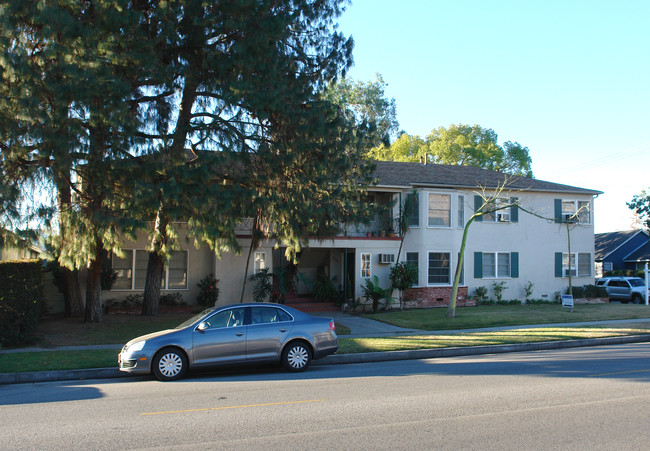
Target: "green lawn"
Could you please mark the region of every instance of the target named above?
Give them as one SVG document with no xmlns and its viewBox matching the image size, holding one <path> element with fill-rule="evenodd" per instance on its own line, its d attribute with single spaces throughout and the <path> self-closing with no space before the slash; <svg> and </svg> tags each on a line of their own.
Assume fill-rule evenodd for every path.
<svg viewBox="0 0 650 451">
<path fill-rule="evenodd" d="M 397 312 L 392 312 L 364 315 L 365 317 L 403 327 L 425 330 L 450 330 L 521 325 L 626 319 L 650 318 L 650 306 L 629 304 L 577 304 L 572 312 L 556 304 L 528 305 L 504 305 L 466 307 L 456 308 L 456 318 L 447 318 L 447 308 L 420 309 Z"/>
<path fill-rule="evenodd" d="M 447 309 L 438 308 L 374 314 L 366 317 L 405 327 L 432 331 L 505 326 L 590 321 L 648 318 L 647 322 L 630 324 L 620 323 L 594 327 L 574 327 L 522 329 L 504 331 L 429 335 L 374 338 L 344 338 L 349 329 L 343 324 L 337 324 L 337 332 L 340 336 L 340 353 L 376 352 L 381 351 L 520 343 L 643 334 L 650 333 L 650 308 L 643 305 L 609 304 L 582 305 L 576 305 L 573 313 L 558 305 L 458 307 L 456 318 L 450 319 L 446 317 Z M 188 314 L 169 314 L 151 318 L 134 315 L 107 315 L 101 324 L 85 324 L 79 320 L 63 319 L 43 321 L 39 326 L 36 342 L 30 345 L 61 346 L 97 344 L 121 344 L 136 336 L 175 326 L 188 318 Z M 0 354 L 0 372 L 10 372 L 115 367 L 118 350 L 94 350 L 90 351 L 55 351 Z"/>
</svg>

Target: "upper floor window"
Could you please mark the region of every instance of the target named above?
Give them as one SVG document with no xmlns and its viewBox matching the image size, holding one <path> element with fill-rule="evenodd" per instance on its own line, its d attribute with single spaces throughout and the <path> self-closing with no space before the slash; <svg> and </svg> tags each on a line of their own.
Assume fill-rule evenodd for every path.
<svg viewBox="0 0 650 451">
<path fill-rule="evenodd" d="M 501 197 L 494 199 L 486 204 L 486 199 L 476 194 L 474 201 L 475 211 L 486 212 L 475 219 L 480 222 L 485 222 L 514 223 L 518 222 L 518 198 L 514 197 Z"/>
<path fill-rule="evenodd" d="M 428 200 L 428 227 L 450 227 L 451 223 L 451 196 L 447 194 L 438 194 L 430 193 Z"/>
<path fill-rule="evenodd" d="M 408 202 L 412 202 L 412 206 L 410 219 L 409 224 L 410 227 L 420 227 L 419 199 L 419 193 L 408 193 L 406 200 Z"/>
<path fill-rule="evenodd" d="M 568 199 L 555 199 L 555 214 L 556 222 L 569 223 L 576 223 L 587 224 L 591 223 L 591 202 L 589 201 L 574 200 Z"/>
<path fill-rule="evenodd" d="M 465 196 L 463 195 L 458 195 L 458 227 L 462 229 L 465 225 Z"/>
</svg>

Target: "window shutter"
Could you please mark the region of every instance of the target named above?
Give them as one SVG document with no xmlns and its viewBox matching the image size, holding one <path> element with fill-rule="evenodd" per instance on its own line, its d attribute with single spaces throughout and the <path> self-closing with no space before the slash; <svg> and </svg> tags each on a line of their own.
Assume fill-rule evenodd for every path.
<svg viewBox="0 0 650 451">
<path fill-rule="evenodd" d="M 560 278 L 563 276 L 562 271 L 562 258 L 563 254 L 561 252 L 557 252 L 556 254 L 555 252 L 555 277 L 559 277 Z"/>
<path fill-rule="evenodd" d="M 517 205 L 513 205 L 510 209 L 510 221 L 514 223 L 518 223 L 518 214 L 519 208 Z M 510 200 L 511 203 L 515 204 L 519 201 L 517 197 L 512 197 Z"/>
<path fill-rule="evenodd" d="M 562 223 L 562 199 L 554 199 L 554 204 L 555 222 L 558 223 Z"/>
<path fill-rule="evenodd" d="M 519 276 L 519 257 L 518 252 L 512 252 L 511 255 L 511 275 L 510 273 L 511 278 L 518 278 Z"/>
<path fill-rule="evenodd" d="M 482 261 L 482 253 L 480 252 L 475 252 L 474 255 L 474 278 L 479 279 L 483 278 Z"/>
<path fill-rule="evenodd" d="M 483 203 L 483 199 L 481 196 L 475 195 L 474 198 L 474 208 L 475 212 L 479 211 Z M 477 216 L 474 221 L 482 221 L 482 216 Z"/>
</svg>

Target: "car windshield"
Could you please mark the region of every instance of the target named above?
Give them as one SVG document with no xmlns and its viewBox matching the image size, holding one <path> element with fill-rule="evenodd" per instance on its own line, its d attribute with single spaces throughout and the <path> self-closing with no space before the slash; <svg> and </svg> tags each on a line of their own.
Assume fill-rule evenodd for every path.
<svg viewBox="0 0 650 451">
<path fill-rule="evenodd" d="M 642 279 L 638 278 L 639 279 L 630 279 L 628 280 L 631 286 L 635 286 L 636 287 L 645 285 L 644 281 Z"/>
<path fill-rule="evenodd" d="M 198 320 L 202 317 L 215 310 L 215 307 L 212 307 L 205 310 L 193 316 L 187 320 L 175 327 L 175 329 L 182 329 L 192 324 Z"/>
</svg>

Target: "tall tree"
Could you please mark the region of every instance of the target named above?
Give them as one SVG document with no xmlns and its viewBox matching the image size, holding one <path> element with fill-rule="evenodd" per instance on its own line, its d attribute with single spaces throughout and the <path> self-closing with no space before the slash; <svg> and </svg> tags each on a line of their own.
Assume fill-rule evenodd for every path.
<svg viewBox="0 0 650 451">
<path fill-rule="evenodd" d="M 631 201 L 627 203 L 628 208 L 630 208 L 638 217 L 647 231 L 650 231 L 650 190 L 642 190 L 640 194 L 634 195 Z"/>
<path fill-rule="evenodd" d="M 394 98 L 385 98 L 385 90 L 388 85 L 380 74 L 376 74 L 376 80 L 367 82 L 353 81 L 347 77 L 333 83 L 326 89 L 325 99 L 343 107 L 349 119 L 358 127 L 367 127 L 366 137 L 368 147 L 374 147 L 382 145 L 386 146 L 390 145 L 391 138 L 395 136 L 398 130 L 399 124 L 397 120 L 396 103 Z"/>
<path fill-rule="evenodd" d="M 110 166 L 106 161 L 118 153 L 126 144 L 125 133 L 133 118 L 127 102 L 131 88 L 132 75 L 138 70 L 137 52 L 139 39 L 131 33 L 134 16 L 124 13 L 125 2 L 77 2 L 61 0 L 41 3 L 13 1 L 6 2 L 0 10 L 1 70 L 2 110 L 10 112 L 2 115 L 2 147 L 15 180 L 25 179 L 26 174 L 38 172 L 46 175 L 54 190 L 58 190 L 59 208 L 58 215 L 61 238 L 58 261 L 71 270 L 86 267 L 89 271 L 84 319 L 91 322 L 102 321 L 100 270 L 105 248 L 111 250 L 119 242 L 117 222 L 121 216 L 112 211 L 112 186 Z M 134 39 L 133 47 L 125 44 L 121 37 Z M 78 297 L 71 308 L 71 313 L 77 313 Z"/>
<path fill-rule="evenodd" d="M 440 164 L 475 166 L 512 175 L 517 175 L 532 178 L 532 160 L 529 153 L 529 149 L 516 142 L 507 141 L 501 147 L 498 143 L 498 135 L 491 129 L 486 129 L 478 125 L 452 124 L 449 128 L 441 127 L 433 130 L 424 140 L 417 136 L 403 134 L 390 146 L 382 146 L 374 148 L 369 152 L 369 156 L 382 160 L 403 161 L 415 162 L 420 161 L 428 161 Z"/>
</svg>

